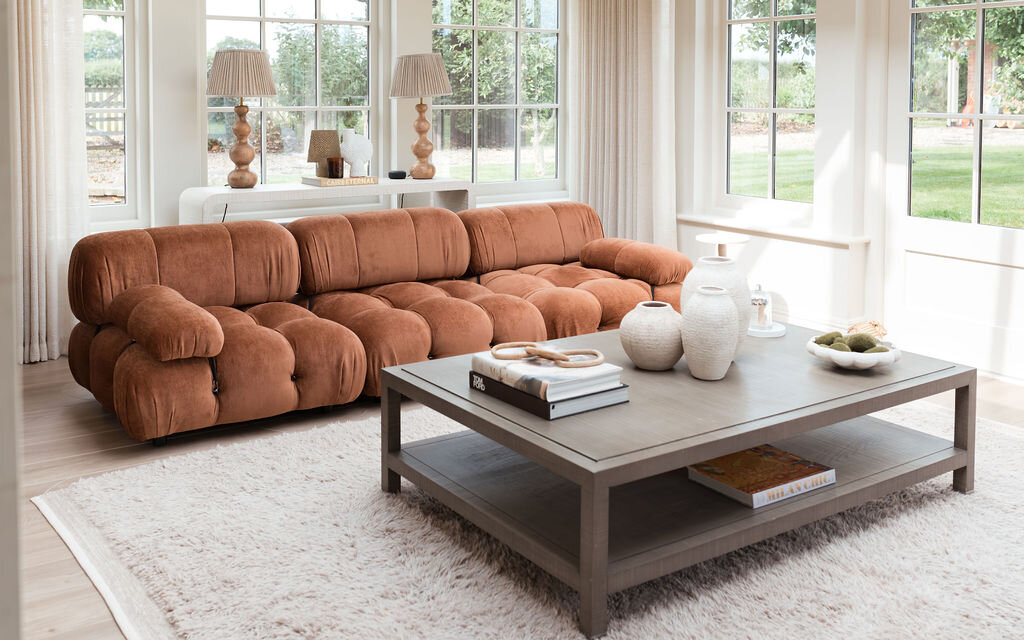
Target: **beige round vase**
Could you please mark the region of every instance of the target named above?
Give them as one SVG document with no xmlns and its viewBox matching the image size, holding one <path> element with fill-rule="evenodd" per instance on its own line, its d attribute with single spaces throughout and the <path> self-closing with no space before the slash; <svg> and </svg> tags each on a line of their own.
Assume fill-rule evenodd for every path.
<svg viewBox="0 0 1024 640">
<path fill-rule="evenodd" d="M 737 310 L 728 290 L 722 287 L 705 285 L 697 288 L 682 310 L 681 336 L 686 362 L 691 374 L 696 378 L 704 380 L 719 380 L 725 376 L 735 355 L 738 344 Z"/>
<path fill-rule="evenodd" d="M 640 369 L 655 371 L 672 369 L 683 355 L 683 350 L 680 333 L 680 315 L 666 302 L 648 301 L 640 303 L 632 310 L 624 316 L 620 324 L 619 335 L 623 349 L 632 362 Z"/>
<path fill-rule="evenodd" d="M 681 290 L 680 309 L 684 309 L 690 297 L 692 297 L 700 286 L 708 285 L 726 288 L 737 309 L 738 347 L 741 346 L 749 326 L 751 307 L 751 293 L 745 275 L 741 272 L 733 258 L 716 256 L 700 258 L 692 271 L 686 276 Z"/>
</svg>

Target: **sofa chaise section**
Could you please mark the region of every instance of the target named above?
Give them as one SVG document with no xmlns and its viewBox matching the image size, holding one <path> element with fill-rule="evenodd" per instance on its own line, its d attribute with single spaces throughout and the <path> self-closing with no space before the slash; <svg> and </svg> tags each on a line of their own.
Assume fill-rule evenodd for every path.
<svg viewBox="0 0 1024 640">
<path fill-rule="evenodd" d="M 282 226 L 267 221 L 210 224 L 103 233 L 85 237 L 73 249 L 69 271 L 69 294 L 73 312 L 81 322 L 74 328 L 69 347 L 69 364 L 75 379 L 116 415 L 129 434 L 140 440 L 163 438 L 171 433 L 271 416 L 299 409 L 346 403 L 360 395 L 366 373 L 366 361 L 359 339 L 345 327 L 321 318 L 294 302 L 299 283 L 299 262 L 296 241 Z"/>
</svg>

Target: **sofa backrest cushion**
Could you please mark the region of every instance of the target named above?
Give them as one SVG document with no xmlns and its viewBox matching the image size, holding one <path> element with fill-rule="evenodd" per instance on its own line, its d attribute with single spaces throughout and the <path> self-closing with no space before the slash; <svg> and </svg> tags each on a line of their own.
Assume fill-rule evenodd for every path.
<svg viewBox="0 0 1024 640">
<path fill-rule="evenodd" d="M 76 244 L 71 255 L 68 278 L 70 303 L 74 314 L 81 321 L 96 324 L 110 323 L 109 308 L 114 297 L 136 285 L 159 284 L 176 290 L 186 299 L 200 306 L 235 306 L 287 300 L 297 293 L 299 282 L 299 264 L 298 249 L 292 235 L 280 225 L 267 221 L 244 221 L 219 224 L 187 225 L 100 233 L 85 237 Z"/>
<path fill-rule="evenodd" d="M 301 291 L 308 295 L 401 282 L 459 277 L 465 273 L 469 258 L 469 242 L 466 230 L 456 215 L 447 209 L 425 207 L 308 217 L 293 221 L 287 227 L 297 241 L 301 265 Z"/>
<path fill-rule="evenodd" d="M 574 202 L 558 202 L 545 204 L 534 203 L 474 209 L 458 213 L 469 234 L 470 250 L 469 273 L 475 275 L 502 269 L 514 269 L 535 264 L 563 264 L 578 260 L 581 248 L 588 242 L 603 237 L 602 225 L 595 211 L 586 204 Z"/>
</svg>

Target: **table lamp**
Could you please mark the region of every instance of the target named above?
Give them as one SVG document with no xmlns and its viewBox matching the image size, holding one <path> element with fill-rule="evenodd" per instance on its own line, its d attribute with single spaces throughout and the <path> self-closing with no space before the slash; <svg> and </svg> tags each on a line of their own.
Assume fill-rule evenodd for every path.
<svg viewBox="0 0 1024 640">
<path fill-rule="evenodd" d="M 336 158 L 341 156 L 340 136 L 337 130 L 329 129 L 327 130 L 312 130 L 310 136 L 307 155 L 307 162 L 317 162 L 317 177 L 328 177 L 328 158 Z"/>
<path fill-rule="evenodd" d="M 247 120 L 248 106 L 244 105 L 244 97 L 270 97 L 276 95 L 270 63 L 265 50 L 224 49 L 216 52 L 208 78 L 207 97 L 239 97 L 239 104 L 233 108 L 237 118 L 232 130 L 237 140 L 228 153 L 236 168 L 228 174 L 228 185 L 232 188 L 252 188 L 258 183 L 259 177 L 248 169 L 255 156 L 255 149 L 247 142 L 252 129 Z"/>
<path fill-rule="evenodd" d="M 410 147 L 418 160 L 409 172 L 414 179 L 430 179 L 434 177 L 436 168 L 428 161 L 434 147 L 426 135 L 430 128 L 430 122 L 425 116 L 428 107 L 423 101 L 424 97 L 451 95 L 452 91 L 441 54 L 436 53 L 398 56 L 395 65 L 390 94 L 390 98 L 419 98 L 420 102 L 415 106 L 419 116 L 414 123 L 414 129 L 418 134 L 418 140 Z"/>
</svg>

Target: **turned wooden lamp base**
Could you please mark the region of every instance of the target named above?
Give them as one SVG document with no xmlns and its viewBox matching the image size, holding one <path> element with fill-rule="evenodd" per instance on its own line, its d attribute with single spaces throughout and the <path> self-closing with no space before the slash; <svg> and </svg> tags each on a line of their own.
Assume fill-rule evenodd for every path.
<svg viewBox="0 0 1024 640">
<path fill-rule="evenodd" d="M 416 157 L 417 161 L 410 170 L 411 177 L 415 179 L 433 179 L 437 169 L 429 162 L 434 147 L 426 135 L 431 125 L 425 114 L 428 109 L 421 96 L 420 103 L 415 106 L 418 116 L 414 123 L 414 129 L 419 135 L 418 139 L 411 147 L 413 153 Z"/>
<path fill-rule="evenodd" d="M 259 181 L 259 177 L 253 172 L 248 169 L 255 157 L 255 149 L 247 142 L 252 129 L 247 120 L 247 115 L 249 108 L 240 101 L 239 105 L 233 108 L 237 118 L 236 123 L 232 126 L 232 131 L 236 137 L 236 144 L 232 146 L 229 152 L 229 157 L 234 163 L 236 168 L 228 174 L 228 185 L 232 188 L 253 188 Z"/>
</svg>

